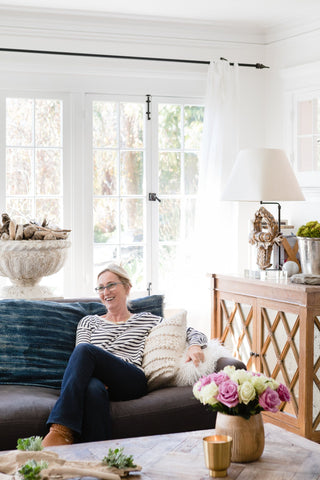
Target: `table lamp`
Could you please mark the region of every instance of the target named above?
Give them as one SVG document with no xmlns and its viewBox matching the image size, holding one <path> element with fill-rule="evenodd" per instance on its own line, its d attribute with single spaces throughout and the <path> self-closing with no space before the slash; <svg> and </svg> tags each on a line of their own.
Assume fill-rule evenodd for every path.
<svg viewBox="0 0 320 480">
<path fill-rule="evenodd" d="M 265 148 L 242 149 L 238 154 L 230 175 L 222 194 L 221 200 L 237 201 L 260 202 L 260 204 L 275 204 L 278 208 L 278 230 L 277 235 L 281 235 L 281 206 L 279 201 L 301 201 L 305 199 L 290 163 L 284 151 L 279 149 Z M 280 244 L 279 247 L 278 269 L 280 269 Z"/>
</svg>

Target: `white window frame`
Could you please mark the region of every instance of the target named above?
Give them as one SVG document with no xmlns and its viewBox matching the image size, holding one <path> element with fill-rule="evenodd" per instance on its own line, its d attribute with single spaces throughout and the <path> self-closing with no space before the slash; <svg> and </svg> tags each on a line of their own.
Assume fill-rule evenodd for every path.
<svg viewBox="0 0 320 480">
<path fill-rule="evenodd" d="M 299 183 L 305 195 L 307 200 L 320 200 L 320 171 L 313 171 L 303 172 L 297 170 L 297 160 L 298 150 L 297 143 L 298 133 L 297 129 L 298 121 L 298 102 L 314 99 L 317 95 L 320 99 L 320 89 L 311 89 L 303 92 L 296 91 L 292 93 L 287 100 L 287 107 L 288 131 L 290 158 L 296 174 Z"/>
<path fill-rule="evenodd" d="M 81 90 L 68 93 L 42 89 L 36 90 L 14 89 L 0 90 L 0 202 L 1 212 L 5 212 L 5 200 L 6 196 L 5 153 L 6 98 L 53 98 L 62 100 L 63 104 L 63 223 L 62 227 L 71 229 L 70 239 L 71 245 L 63 271 L 63 285 L 58 286 L 59 295 L 69 298 L 89 297 L 97 298 L 93 288 L 93 238 L 92 231 L 93 219 L 92 202 L 93 194 L 92 177 L 93 173 L 92 156 L 92 118 L 90 102 L 98 99 L 140 102 L 146 103 L 146 95 L 136 95 L 100 93 L 92 93 Z M 157 120 L 158 104 L 163 103 L 204 105 L 204 97 L 189 95 L 191 96 L 161 96 L 153 95 L 151 99 L 151 120 L 145 119 L 146 163 L 146 196 L 150 191 L 158 193 L 158 143 Z M 158 274 L 158 218 L 157 210 L 158 202 L 146 201 L 146 214 L 149 226 L 146 230 L 146 249 L 147 269 L 146 273 L 147 283 L 152 282 L 151 293 L 160 293 L 157 280 Z M 133 296 L 148 295 L 146 290 L 142 292 L 132 292 Z"/>
<path fill-rule="evenodd" d="M 62 101 L 62 128 L 63 146 L 62 150 L 63 154 L 62 173 L 62 223 L 61 228 L 68 228 L 72 229 L 73 214 L 72 209 L 73 202 L 72 195 L 73 189 L 71 184 L 72 174 L 72 167 L 71 162 L 72 158 L 71 137 L 71 122 L 70 95 L 64 93 L 36 91 L 16 90 L 5 90 L 0 92 L 0 173 L 0 205 L 1 213 L 5 212 L 6 208 L 6 98 L 58 99 Z M 64 294 L 65 286 L 70 281 L 71 269 L 67 267 L 72 261 L 70 255 L 63 271 L 63 285 L 59 285 L 57 292 L 62 295 Z"/>
</svg>

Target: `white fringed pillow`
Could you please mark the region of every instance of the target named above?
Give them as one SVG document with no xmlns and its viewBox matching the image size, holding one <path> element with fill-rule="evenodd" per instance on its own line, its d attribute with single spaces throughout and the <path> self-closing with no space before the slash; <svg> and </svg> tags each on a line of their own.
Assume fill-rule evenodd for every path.
<svg viewBox="0 0 320 480">
<path fill-rule="evenodd" d="M 205 361 L 200 363 L 198 367 L 195 366 L 192 361 L 185 363 L 188 347 L 187 345 L 183 354 L 179 357 L 177 361 L 175 374 L 171 384 L 178 386 L 192 385 L 201 377 L 214 372 L 217 360 L 222 357 L 231 357 L 232 355 L 230 351 L 225 347 L 221 345 L 218 339 L 213 339 L 208 342 L 208 346 L 203 351 L 205 357 Z"/>
<path fill-rule="evenodd" d="M 184 310 L 168 310 L 165 314 L 165 319 L 158 325 L 153 328 L 146 339 L 142 366 L 148 381 L 148 389 L 153 390 L 171 384 L 175 375 L 178 358 L 183 354 L 186 342 L 186 322 L 187 312 Z"/>
</svg>

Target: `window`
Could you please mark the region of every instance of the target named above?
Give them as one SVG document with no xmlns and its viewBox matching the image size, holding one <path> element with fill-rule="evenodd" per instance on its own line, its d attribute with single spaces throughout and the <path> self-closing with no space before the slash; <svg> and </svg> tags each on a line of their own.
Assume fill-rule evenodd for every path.
<svg viewBox="0 0 320 480">
<path fill-rule="evenodd" d="M 0 115 L 6 127 L 2 133 L 1 170 L 5 175 L 5 187 L 0 194 L 1 209 L 18 222 L 47 219 L 50 223 L 72 230 L 69 257 L 63 272 L 43 280 L 44 285 L 59 284 L 59 294 L 70 296 L 92 296 L 97 274 L 109 261 L 121 261 L 128 270 L 139 295 L 150 293 L 165 293 L 167 300 L 172 295 L 177 296 L 177 289 L 194 252 L 192 242 L 195 217 L 195 206 L 198 183 L 198 166 L 204 107 L 199 103 L 186 98 L 152 97 L 150 121 L 146 114 L 146 96 L 88 95 L 42 95 L 3 94 Z M 150 193 L 155 193 L 156 201 L 149 199 Z M 64 288 L 61 277 L 64 272 Z"/>
<path fill-rule="evenodd" d="M 33 98 L 6 98 L 6 208 L 17 222 L 23 222 L 32 219 L 42 220 L 47 217 L 53 224 L 61 225 L 63 216 L 62 189 L 62 180 L 63 145 L 62 132 L 63 104 L 60 99 Z"/>
<path fill-rule="evenodd" d="M 320 171 L 320 94 L 311 98 L 298 100 L 296 105 L 297 113 L 296 129 L 297 129 L 296 141 L 297 163 L 297 170 L 301 172 Z"/>
</svg>

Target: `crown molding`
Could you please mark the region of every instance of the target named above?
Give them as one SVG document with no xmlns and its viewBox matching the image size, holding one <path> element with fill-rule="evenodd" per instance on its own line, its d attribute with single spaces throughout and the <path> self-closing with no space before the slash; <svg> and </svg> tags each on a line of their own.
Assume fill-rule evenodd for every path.
<svg viewBox="0 0 320 480">
<path fill-rule="evenodd" d="M 17 37 L 36 37 L 57 39 L 62 38 L 89 40 L 132 42 L 138 43 L 147 42 L 158 45 L 167 45 L 172 44 L 201 47 L 207 47 L 214 46 L 220 43 L 237 44 L 245 44 L 264 45 L 264 34 L 256 27 L 251 25 L 202 21 L 196 21 L 188 19 L 170 19 L 162 17 L 150 17 L 133 15 L 95 14 L 86 12 L 51 9 L 25 8 L 6 8 L 0 7 L 0 27 L 2 35 Z"/>
<path fill-rule="evenodd" d="M 303 36 L 312 35 L 319 32 L 320 28 L 320 18 L 313 18 L 308 21 L 304 20 L 303 22 L 296 21 L 286 22 L 279 23 L 273 26 L 268 28 L 265 34 L 265 44 L 270 45 L 279 43 L 284 42 L 291 39 L 296 38 Z"/>
<path fill-rule="evenodd" d="M 102 45 L 108 43 L 124 45 L 129 44 L 144 44 L 150 48 L 162 46 L 173 46 L 191 48 L 200 50 L 224 46 L 233 47 L 244 45 L 262 47 L 283 42 L 291 38 L 311 34 L 320 29 L 320 19 L 313 19 L 308 22 L 298 23 L 281 22 L 271 27 L 254 25 L 249 22 L 222 22 L 202 21 L 189 19 L 134 15 L 122 15 L 108 14 L 103 12 L 73 11 L 66 9 L 59 9 L 24 7 L 0 7 L 0 37 L 5 44 L 0 46 L 9 47 L 13 44 L 17 48 L 22 47 L 21 42 L 23 38 L 23 48 L 40 48 L 35 46 L 32 40 L 41 39 L 54 42 L 70 40 L 89 44 L 86 48 L 90 49 L 90 42 Z M 208 58 L 199 58 L 204 60 Z"/>
</svg>

